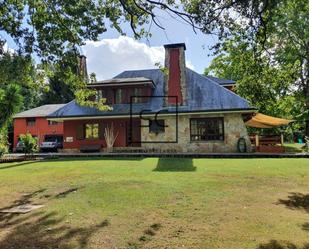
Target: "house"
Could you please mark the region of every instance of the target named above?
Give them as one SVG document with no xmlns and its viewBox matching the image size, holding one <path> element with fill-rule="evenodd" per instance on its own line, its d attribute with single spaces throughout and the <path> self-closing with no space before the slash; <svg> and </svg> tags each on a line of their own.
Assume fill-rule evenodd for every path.
<svg viewBox="0 0 309 249">
<path fill-rule="evenodd" d="M 90 148 L 105 149 L 106 145 L 104 133 L 113 126 L 113 134 L 116 138 L 114 145 L 115 149 L 128 150 L 139 148 L 147 151 L 200 152 L 236 152 L 239 139 L 243 137 L 249 150 L 250 144 L 244 120 L 256 111 L 247 101 L 223 86 L 234 84 L 233 82 L 201 75 L 185 67 L 185 53 L 186 47 L 184 43 L 165 45 L 165 70 L 156 69 L 125 71 L 109 80 L 100 81 L 88 85 L 88 87 L 97 91 L 96 99 L 106 98 L 108 105 L 113 109 L 108 111 L 101 111 L 95 108 L 81 106 L 74 100 L 70 102 L 48 116 L 51 121 L 63 122 L 64 145 L 64 151 L 79 151 L 88 147 Z"/>
<path fill-rule="evenodd" d="M 17 114 L 13 117 L 14 121 L 13 120 L 14 130 L 14 135 L 13 150 L 15 151 L 20 135 L 23 134 L 30 133 L 33 137 L 37 137 L 39 144 L 48 136 L 63 136 L 63 123 L 55 121 L 47 120 L 46 117 L 59 109 L 65 106 L 64 104 L 53 104 L 51 105 L 45 105 L 25 111 Z"/>
</svg>

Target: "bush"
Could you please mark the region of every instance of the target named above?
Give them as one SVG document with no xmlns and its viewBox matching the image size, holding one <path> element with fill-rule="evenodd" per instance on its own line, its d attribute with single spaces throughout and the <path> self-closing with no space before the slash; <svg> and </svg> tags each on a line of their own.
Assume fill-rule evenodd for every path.
<svg viewBox="0 0 309 249">
<path fill-rule="evenodd" d="M 38 151 L 38 142 L 36 138 L 32 137 L 32 135 L 28 133 L 26 134 L 24 134 L 20 135 L 20 140 L 23 144 L 24 146 L 24 150 L 25 154 L 30 154 Z"/>
<path fill-rule="evenodd" d="M 8 151 L 8 144 L 6 135 L 2 132 L 0 132 L 0 157 L 2 157 L 4 153 L 7 153 Z"/>
<path fill-rule="evenodd" d="M 0 159 L 3 155 L 3 154 L 7 152 L 7 146 L 4 144 L 0 143 Z"/>
</svg>

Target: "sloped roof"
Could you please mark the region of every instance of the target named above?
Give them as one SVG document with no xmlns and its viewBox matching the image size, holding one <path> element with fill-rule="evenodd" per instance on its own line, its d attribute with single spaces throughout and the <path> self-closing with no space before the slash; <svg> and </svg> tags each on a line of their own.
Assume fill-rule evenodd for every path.
<svg viewBox="0 0 309 249">
<path fill-rule="evenodd" d="M 220 85 L 235 85 L 236 83 L 236 82 L 232 80 L 219 78 L 212 76 L 204 76 L 207 78 L 215 82 Z"/>
<path fill-rule="evenodd" d="M 254 108 L 250 107 L 248 101 L 242 98 L 231 91 L 226 89 L 207 77 L 201 75 L 187 68 L 186 70 L 187 90 L 187 105 L 178 107 L 179 112 L 217 111 L 240 110 L 253 110 Z M 95 108 L 86 107 L 78 105 L 75 100 L 48 116 L 51 118 L 88 116 L 102 116 L 125 115 L 130 115 L 130 104 L 115 104 L 112 111 L 100 111 Z M 164 95 L 163 87 L 164 83 L 164 75 L 160 69 L 150 69 L 148 70 L 141 70 L 125 71 L 114 77 L 114 79 L 144 77 L 151 80 L 155 83 L 156 87 L 154 90 L 153 96 L 160 96 Z M 164 107 L 163 102 L 163 98 L 159 97 L 152 97 L 148 103 L 138 104 L 134 104 L 132 108 L 132 112 L 137 114 L 142 110 L 148 109 L 150 113 L 154 113 L 160 110 L 165 110 L 168 112 L 172 112 L 176 109 L 172 107 Z"/>
<path fill-rule="evenodd" d="M 51 114 L 56 111 L 62 107 L 63 107 L 67 104 L 51 104 L 47 105 L 44 105 L 16 114 L 13 118 L 18 118 L 35 117 L 45 117 Z"/>
<path fill-rule="evenodd" d="M 137 77 L 133 78 L 116 78 L 100 81 L 86 85 L 90 88 L 92 87 L 105 86 L 116 86 L 124 84 L 129 85 L 138 85 L 150 84 L 152 88 L 153 87 L 156 87 L 155 86 L 154 82 L 150 79 L 143 77 Z"/>
<path fill-rule="evenodd" d="M 100 84 L 117 83 L 124 83 L 141 82 L 145 82 L 150 81 L 152 80 L 144 77 L 136 77 L 134 78 L 116 78 L 105 80 L 95 82 L 94 84 Z"/>
</svg>

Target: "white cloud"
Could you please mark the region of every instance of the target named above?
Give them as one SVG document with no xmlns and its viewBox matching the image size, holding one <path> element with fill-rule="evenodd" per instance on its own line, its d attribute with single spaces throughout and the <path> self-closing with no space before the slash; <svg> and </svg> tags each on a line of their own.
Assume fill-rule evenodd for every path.
<svg viewBox="0 0 309 249">
<path fill-rule="evenodd" d="M 186 67 L 191 68 L 189 69 L 194 70 L 194 66 L 191 61 L 187 60 L 186 61 Z"/>
<path fill-rule="evenodd" d="M 15 52 L 15 50 L 9 47 L 7 43 L 6 42 L 3 46 L 3 50 L 4 52 L 8 52 L 10 54 L 14 54 Z"/>
<path fill-rule="evenodd" d="M 83 45 L 83 50 L 87 58 L 88 73 L 95 72 L 98 80 L 111 78 L 126 70 L 147 69 L 156 68 L 155 63 L 160 63 L 164 65 L 164 46 L 150 47 L 143 43 L 137 41 L 130 37 L 120 36 L 119 38 L 111 39 L 104 39 L 100 41 L 88 41 L 84 47 Z M 193 64 L 189 61 L 187 61 L 187 66 L 193 70 Z"/>
</svg>

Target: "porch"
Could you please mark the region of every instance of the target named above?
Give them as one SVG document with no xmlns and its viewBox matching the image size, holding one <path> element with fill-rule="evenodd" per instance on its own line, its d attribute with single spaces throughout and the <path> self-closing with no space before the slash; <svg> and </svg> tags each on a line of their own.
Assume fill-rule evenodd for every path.
<svg viewBox="0 0 309 249">
<path fill-rule="evenodd" d="M 63 152 L 70 152 L 74 153 L 82 151 L 83 152 L 95 152 L 106 151 L 108 147 L 106 141 L 107 132 L 109 131 L 113 136 L 112 140 L 114 140 L 113 147 L 117 148 L 121 148 L 140 147 L 141 132 L 140 131 L 140 119 L 131 118 L 124 118 L 118 119 L 115 118 L 111 119 L 86 119 L 64 120 L 64 133 Z"/>
</svg>

